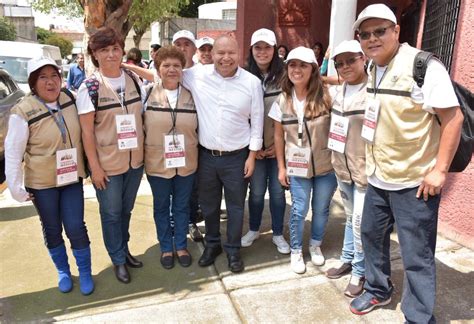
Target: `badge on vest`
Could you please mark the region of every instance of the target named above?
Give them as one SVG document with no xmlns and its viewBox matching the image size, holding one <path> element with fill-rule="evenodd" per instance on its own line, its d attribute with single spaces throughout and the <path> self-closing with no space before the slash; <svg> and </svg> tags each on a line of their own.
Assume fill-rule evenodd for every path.
<svg viewBox="0 0 474 324">
<path fill-rule="evenodd" d="M 165 168 L 174 168 L 185 167 L 185 140 L 183 134 L 177 134 L 173 135 L 164 135 L 164 145 L 165 151 L 164 149 L 165 161 Z"/>
<path fill-rule="evenodd" d="M 380 110 L 380 101 L 376 99 L 372 98 L 368 99 L 368 103 L 367 107 L 365 111 L 363 124 L 362 128 L 361 135 L 369 144 L 373 143 L 375 137 L 375 133 L 378 119 Z"/>
<path fill-rule="evenodd" d="M 328 142 L 328 148 L 334 151 L 341 153 L 345 153 L 345 147 L 346 143 L 349 124 L 349 118 L 332 114 Z"/>
<path fill-rule="evenodd" d="M 290 176 L 303 177 L 307 177 L 310 163 L 311 155 L 311 149 L 308 147 L 304 148 L 298 147 L 293 147 L 288 149 L 287 164 L 287 175 Z"/>
<path fill-rule="evenodd" d="M 126 114 L 124 115 L 116 115 L 116 122 L 117 136 L 118 146 L 119 150 L 127 150 L 134 149 L 138 147 L 138 141 L 136 127 L 136 122 L 134 114 Z"/>
<path fill-rule="evenodd" d="M 57 186 L 62 186 L 77 182 L 78 180 L 77 152 L 77 148 L 70 148 L 72 149 L 58 150 L 56 153 L 56 182 Z"/>
</svg>

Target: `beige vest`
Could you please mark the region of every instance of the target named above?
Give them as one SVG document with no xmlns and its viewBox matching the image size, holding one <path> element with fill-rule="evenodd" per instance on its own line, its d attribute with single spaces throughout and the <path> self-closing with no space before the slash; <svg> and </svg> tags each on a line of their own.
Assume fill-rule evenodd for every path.
<svg viewBox="0 0 474 324">
<path fill-rule="evenodd" d="M 365 110 L 367 103 L 367 84 L 364 84 L 359 91 L 352 99 L 350 105 L 345 105 L 343 100 L 346 83 L 337 93 L 332 105 L 332 114 L 346 117 L 349 121 L 349 126 L 346 140 L 345 153 L 340 153 L 332 150 L 332 164 L 338 178 L 344 182 L 350 183 L 354 182 L 359 187 L 367 187 L 367 179 L 365 171 L 365 141 L 362 139 L 361 134 Z"/>
<path fill-rule="evenodd" d="M 270 148 L 274 143 L 274 123 L 273 119 L 268 116 L 268 114 L 273 104 L 278 96 L 281 92 L 281 89 L 272 86 L 268 86 L 264 92 L 264 116 L 265 116 L 264 120 L 263 141 L 263 149 Z"/>
<path fill-rule="evenodd" d="M 60 130 L 47 108 L 31 94 L 28 94 L 22 101 L 12 108 L 11 113 L 19 115 L 27 121 L 29 130 L 29 136 L 24 156 L 25 187 L 37 189 L 44 189 L 56 187 L 56 151 L 73 147 L 77 148 L 78 170 L 78 176 L 84 178 L 86 175 L 84 165 L 84 156 L 81 135 L 81 130 L 76 106 L 69 96 L 61 92 L 58 100 L 66 126 L 67 138 L 65 145 L 63 142 Z M 55 113 L 56 118 L 59 115 Z"/>
<path fill-rule="evenodd" d="M 334 170 L 331 164 L 331 150 L 327 149 L 328 136 L 330 124 L 330 116 L 327 114 L 309 120 L 305 118 L 305 125 L 303 126 L 302 147 L 311 147 L 311 158 L 312 162 L 308 172 L 307 178 L 311 178 L 315 176 L 324 175 Z M 288 103 L 283 92 L 277 99 L 282 113 L 282 119 L 281 123 L 283 127 L 285 138 L 285 156 L 287 156 L 290 147 L 298 147 L 298 118 L 296 113 L 292 106 L 292 98 L 290 97 Z"/>
<path fill-rule="evenodd" d="M 157 176 L 169 179 L 176 175 L 187 176 L 195 172 L 197 168 L 198 158 L 198 135 L 197 131 L 198 125 L 196 111 L 193 99 L 190 92 L 183 87 L 180 87 L 177 107 L 173 108 L 170 107 L 164 88 L 159 84 L 155 84 L 147 102 L 147 108 L 144 115 L 145 141 L 145 170 L 148 175 Z M 173 126 L 172 119 L 172 111 L 176 112 L 176 134 L 184 134 L 185 144 L 185 167 L 175 168 L 169 169 L 165 168 L 164 145 L 164 136 L 169 133 Z"/>
<path fill-rule="evenodd" d="M 124 112 L 115 93 L 107 85 L 103 83 L 100 77 L 96 78 L 99 81 L 98 106 L 95 117 L 94 129 L 95 133 L 97 155 L 102 168 L 109 176 L 123 174 L 131 167 L 135 169 L 143 165 L 143 143 L 144 139 L 142 115 L 143 106 L 141 100 L 141 94 L 137 92 L 136 86 L 131 78 L 128 74 L 124 73 L 126 81 L 125 88 Z M 138 139 L 138 148 L 133 150 L 119 151 L 117 142 L 116 116 L 121 114 L 131 114 L 135 115 L 136 127 Z"/>
<path fill-rule="evenodd" d="M 376 92 L 376 97 L 380 102 L 380 112 L 373 145 L 366 145 L 366 167 L 367 175 L 375 174 L 379 179 L 389 183 L 408 184 L 420 182 L 424 176 L 435 163 L 439 145 L 440 133 L 440 128 L 433 115 L 423 110 L 422 105 L 414 103 L 411 98 L 412 89 L 415 83 L 412 73 L 414 58 L 418 50 L 406 44 L 402 44 L 397 54 L 388 66 L 384 76 Z M 368 97 L 374 97 L 375 66 L 369 75 L 368 86 Z"/>
</svg>

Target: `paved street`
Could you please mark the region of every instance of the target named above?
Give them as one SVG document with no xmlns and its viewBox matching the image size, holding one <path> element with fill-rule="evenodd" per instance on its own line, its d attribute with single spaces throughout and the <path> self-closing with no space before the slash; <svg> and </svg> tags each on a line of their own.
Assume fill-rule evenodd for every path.
<svg viewBox="0 0 474 324">
<path fill-rule="evenodd" d="M 348 309 L 350 300 L 342 295 L 350 276 L 335 280 L 325 278 L 324 271 L 337 263 L 342 244 L 344 221 L 339 195 L 335 195 L 323 248 L 327 261 L 323 267 L 316 267 L 311 264 L 305 245 L 307 272 L 303 275 L 294 274 L 289 268 L 289 256 L 279 254 L 271 241 L 270 218 L 266 207 L 261 237 L 249 248 L 241 249 L 246 268 L 242 274 L 231 274 L 227 268 L 227 259 L 223 253 L 214 265 L 203 269 L 196 264 L 204 246 L 189 241 L 189 249 L 194 258 L 193 266 L 184 269 L 177 264 L 172 270 L 164 270 L 159 263 L 159 249 L 152 214 L 152 198 L 147 184 L 143 182 L 132 217 L 130 249 L 145 265 L 140 269 L 131 269 L 132 282 L 127 285 L 119 283 L 114 276 L 110 260 L 103 245 L 97 204 L 92 188 L 86 187 L 86 220 L 92 245 L 93 259 L 93 273 L 97 290 L 90 296 L 81 296 L 78 285 L 78 274 L 71 253 L 70 261 L 75 283 L 73 291 L 65 295 L 57 290 L 57 275 L 44 244 L 37 214 L 33 206 L 15 204 L 4 191 L 0 200 L 0 249 L 1 253 L 0 276 L 0 322 L 58 321 L 112 323 L 121 322 L 200 323 L 355 323 L 390 323 L 403 321 L 400 305 L 403 276 L 396 235 L 392 235 L 392 273 L 396 290 L 390 305 L 362 317 L 352 315 Z M 474 252 L 439 236 L 437 249 L 438 291 L 436 314 L 439 323 L 456 322 L 474 322 Z M 308 241 L 309 223 L 307 219 L 305 242 Z M 222 229 L 225 230 L 225 221 L 221 221 Z M 245 220 L 244 234 L 248 225 Z M 284 236 L 288 238 L 287 228 Z"/>
</svg>

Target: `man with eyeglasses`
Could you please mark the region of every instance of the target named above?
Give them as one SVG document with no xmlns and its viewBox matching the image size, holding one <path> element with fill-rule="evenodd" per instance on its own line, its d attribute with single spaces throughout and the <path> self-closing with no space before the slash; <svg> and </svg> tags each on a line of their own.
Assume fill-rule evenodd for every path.
<svg viewBox="0 0 474 324">
<path fill-rule="evenodd" d="M 358 33 L 362 49 L 372 61 L 368 70 L 369 75 L 367 89 L 369 101 L 364 118 L 362 136 L 366 141 L 366 168 L 368 184 L 362 219 L 362 243 L 365 255 L 366 277 L 365 292 L 351 302 L 350 309 L 353 313 L 361 315 L 370 312 L 374 307 L 390 304 L 393 286 L 390 280 L 390 235 L 396 223 L 405 277 L 401 308 L 408 323 L 431 323 L 435 321 L 434 315 L 436 275 L 434 254 L 436 243 L 438 210 L 441 190 L 445 182 L 449 166 L 458 145 L 463 117 L 447 71 L 439 61 L 431 60 L 428 65 L 424 84 L 420 89 L 415 83 L 412 73 L 415 55 L 420 51 L 408 45 L 399 43 L 400 28 L 392 11 L 384 3 L 367 6 L 359 15 L 352 28 Z"/>
</svg>

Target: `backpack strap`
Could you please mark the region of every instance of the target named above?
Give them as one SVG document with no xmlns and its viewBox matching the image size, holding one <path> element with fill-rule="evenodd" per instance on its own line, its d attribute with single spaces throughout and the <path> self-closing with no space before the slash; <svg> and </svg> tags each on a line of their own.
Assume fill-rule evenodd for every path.
<svg viewBox="0 0 474 324">
<path fill-rule="evenodd" d="M 420 88 L 423 86 L 426 72 L 428 63 L 431 58 L 434 57 L 434 54 L 429 52 L 423 51 L 421 51 L 416 54 L 414 61 L 413 68 L 413 78 L 417 84 Z"/>
<path fill-rule="evenodd" d="M 74 96 L 71 92 L 71 91 L 66 88 L 62 88 L 61 91 L 62 92 L 64 93 L 70 98 L 74 105 L 76 104 L 76 100 Z"/>
<path fill-rule="evenodd" d="M 123 69 L 128 76 L 132 79 L 136 88 L 138 94 L 141 98 L 141 89 L 139 84 L 137 80 L 137 76 L 131 71 L 127 69 Z"/>
<path fill-rule="evenodd" d="M 147 90 L 144 102 L 143 103 L 144 106 L 147 102 L 149 98 L 154 87 L 154 85 L 152 86 L 150 86 Z"/>
<path fill-rule="evenodd" d="M 94 74 L 90 78 L 85 80 L 84 82 L 88 90 L 88 93 L 94 107 L 97 112 L 98 104 L 98 98 L 99 82 Z"/>
</svg>

